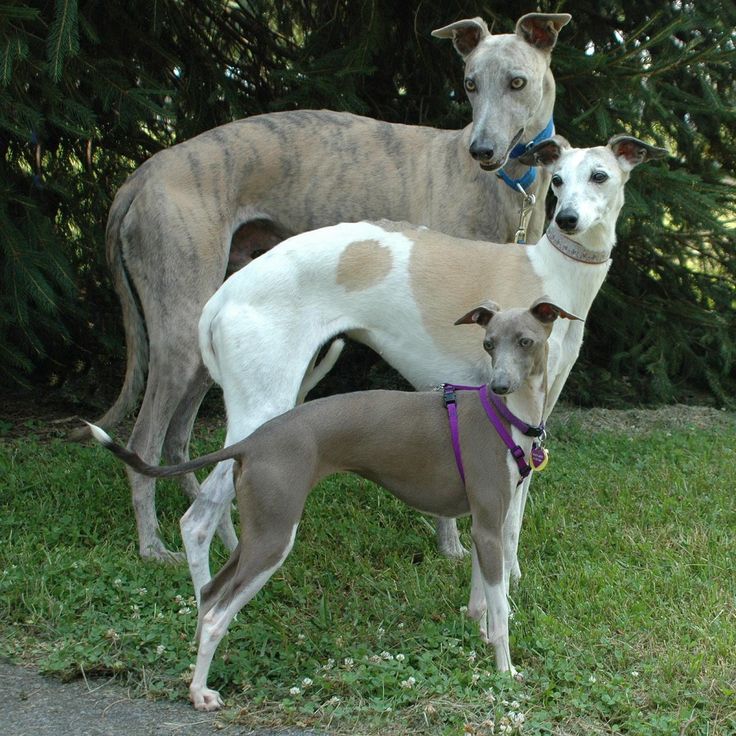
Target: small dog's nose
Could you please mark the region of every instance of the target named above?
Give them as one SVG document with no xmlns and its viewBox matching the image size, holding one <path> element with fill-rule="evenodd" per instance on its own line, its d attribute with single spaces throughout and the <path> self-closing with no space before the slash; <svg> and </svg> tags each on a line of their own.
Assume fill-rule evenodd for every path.
<svg viewBox="0 0 736 736">
<path fill-rule="evenodd" d="M 510 386 L 508 382 L 492 382 L 491 387 L 494 394 L 500 395 L 504 395 L 508 393 Z"/>
<path fill-rule="evenodd" d="M 559 228 L 565 231 L 570 232 L 576 229 L 579 220 L 577 213 L 572 210 L 561 210 L 556 216 L 555 221 Z"/>
<path fill-rule="evenodd" d="M 473 159 L 480 162 L 489 162 L 493 159 L 494 153 L 494 149 L 489 146 L 473 141 L 469 147 L 469 151 Z"/>
</svg>

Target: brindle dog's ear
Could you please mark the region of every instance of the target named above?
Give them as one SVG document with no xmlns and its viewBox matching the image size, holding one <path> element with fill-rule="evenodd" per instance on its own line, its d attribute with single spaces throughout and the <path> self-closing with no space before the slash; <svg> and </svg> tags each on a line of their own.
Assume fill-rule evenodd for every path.
<svg viewBox="0 0 736 736">
<path fill-rule="evenodd" d="M 541 322 L 547 324 L 554 322 L 558 318 L 562 318 L 570 320 L 584 321 L 581 318 L 566 311 L 549 301 L 549 297 L 542 297 L 534 302 L 530 308 L 532 315 Z"/>
<path fill-rule="evenodd" d="M 566 139 L 560 135 L 555 135 L 552 137 L 544 140 L 533 146 L 522 154 L 518 159 L 520 163 L 529 166 L 549 166 L 555 163 L 560 157 L 563 151 L 572 147 Z"/>
<path fill-rule="evenodd" d="M 466 324 L 477 324 L 485 328 L 492 318 L 496 314 L 500 311 L 500 307 L 495 303 L 490 301 L 486 301 L 472 309 L 472 310 L 454 322 L 455 325 Z"/>
<path fill-rule="evenodd" d="M 484 20 L 479 17 L 475 17 L 477 18 L 461 20 L 431 32 L 432 36 L 440 38 L 452 38 L 455 50 L 465 59 L 477 47 L 480 42 L 491 34 Z"/>
<path fill-rule="evenodd" d="M 608 142 L 608 146 L 612 151 L 618 160 L 624 170 L 629 171 L 639 164 L 651 160 L 667 157 L 670 153 L 667 149 L 650 145 L 634 137 L 621 134 L 612 137 Z"/>
<path fill-rule="evenodd" d="M 571 15 L 566 13 L 554 14 L 530 13 L 521 17 L 516 24 L 516 33 L 528 43 L 543 51 L 551 51 L 556 43 L 559 31 L 571 20 Z"/>
</svg>

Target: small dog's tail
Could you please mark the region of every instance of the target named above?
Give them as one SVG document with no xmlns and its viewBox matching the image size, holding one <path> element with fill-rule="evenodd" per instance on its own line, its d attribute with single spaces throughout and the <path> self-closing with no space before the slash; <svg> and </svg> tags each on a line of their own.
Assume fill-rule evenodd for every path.
<svg viewBox="0 0 736 736">
<path fill-rule="evenodd" d="M 169 466 L 160 466 L 148 464 L 137 454 L 118 444 L 101 428 L 85 421 L 93 438 L 137 472 L 152 477 L 173 477 L 182 475 L 221 461 L 234 458 L 241 454 L 245 440 L 220 450 L 180 464 Z"/>
</svg>

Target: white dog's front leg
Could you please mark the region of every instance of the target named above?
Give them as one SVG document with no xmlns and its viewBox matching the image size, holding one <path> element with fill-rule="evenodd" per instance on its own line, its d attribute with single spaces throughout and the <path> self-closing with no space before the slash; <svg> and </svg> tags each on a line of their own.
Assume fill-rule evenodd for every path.
<svg viewBox="0 0 736 736">
<path fill-rule="evenodd" d="M 438 517 L 436 524 L 436 539 L 438 550 L 443 556 L 450 558 L 462 558 L 468 554 L 468 550 L 463 547 L 460 541 L 456 520 L 452 518 L 448 518 Z"/>
<path fill-rule="evenodd" d="M 521 577 L 521 572 L 518 557 L 518 547 L 527 492 L 533 474 L 531 474 L 513 492 L 508 511 L 504 522 L 503 531 L 504 559 L 504 578 L 508 594 L 511 582 L 518 583 Z"/>
</svg>

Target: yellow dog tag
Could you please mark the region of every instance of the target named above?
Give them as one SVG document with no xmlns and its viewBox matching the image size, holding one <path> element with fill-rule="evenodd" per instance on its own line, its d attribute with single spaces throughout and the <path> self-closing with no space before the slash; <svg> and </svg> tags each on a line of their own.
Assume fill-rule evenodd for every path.
<svg viewBox="0 0 736 736">
<path fill-rule="evenodd" d="M 546 448 L 536 445 L 532 447 L 530 455 L 530 464 L 534 471 L 540 472 L 547 467 L 549 460 L 549 453 Z"/>
</svg>

